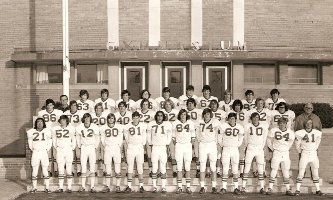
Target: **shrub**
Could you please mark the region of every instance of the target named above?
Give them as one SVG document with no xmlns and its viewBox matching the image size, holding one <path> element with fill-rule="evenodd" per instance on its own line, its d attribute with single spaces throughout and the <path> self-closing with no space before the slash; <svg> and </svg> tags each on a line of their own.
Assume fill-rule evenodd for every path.
<svg viewBox="0 0 333 200">
<path fill-rule="evenodd" d="M 333 108 L 327 103 L 313 103 L 314 109 L 313 113 L 317 115 L 318 115 L 321 120 L 323 128 L 332 128 L 333 126 Z M 301 103 L 296 103 L 298 104 L 291 104 L 289 105 L 289 109 L 293 110 L 295 113 L 296 117 L 304 112 L 303 108 L 305 104 Z"/>
</svg>

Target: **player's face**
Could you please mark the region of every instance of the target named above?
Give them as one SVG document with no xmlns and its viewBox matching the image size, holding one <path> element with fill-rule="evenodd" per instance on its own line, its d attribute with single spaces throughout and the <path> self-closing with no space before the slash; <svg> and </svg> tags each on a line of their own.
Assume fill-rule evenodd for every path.
<svg viewBox="0 0 333 200">
<path fill-rule="evenodd" d="M 87 94 L 83 94 L 82 96 L 81 94 L 81 99 L 82 101 L 86 101 L 88 99 L 88 95 Z"/>
<path fill-rule="evenodd" d="M 118 107 L 120 112 L 125 112 L 126 111 L 126 107 L 122 104 L 121 103 Z"/>
<path fill-rule="evenodd" d="M 260 109 L 264 108 L 264 101 L 260 100 L 257 104 L 257 109 Z"/>
<path fill-rule="evenodd" d="M 282 130 L 286 130 L 287 125 L 288 124 L 284 122 L 280 122 L 279 124 L 278 122 L 279 129 Z"/>
<path fill-rule="evenodd" d="M 158 113 L 157 116 L 156 120 L 157 118 L 157 123 L 159 123 L 163 122 L 163 117 L 164 119 L 163 113 Z"/>
<path fill-rule="evenodd" d="M 128 94 L 129 93 L 125 93 L 122 97 L 122 98 L 124 101 L 128 101 L 130 97 Z"/>
<path fill-rule="evenodd" d="M 216 111 L 218 108 L 217 104 L 218 105 L 217 103 L 212 103 L 211 105 L 211 109 L 214 111 Z"/>
<path fill-rule="evenodd" d="M 281 105 L 281 107 L 280 105 L 278 109 L 279 113 L 284 113 L 286 110 L 285 105 Z"/>
<path fill-rule="evenodd" d="M 148 110 L 149 108 L 149 102 L 145 101 L 142 105 L 142 109 L 144 110 Z"/>
<path fill-rule="evenodd" d="M 38 120 L 37 121 L 37 129 L 39 130 L 43 129 L 43 124 L 44 126 L 43 122 L 44 121 L 40 119 Z"/>
<path fill-rule="evenodd" d="M 142 98 L 144 98 L 149 99 L 149 95 L 148 91 L 146 91 L 142 94 Z"/>
<path fill-rule="evenodd" d="M 90 119 L 90 117 L 86 117 L 85 119 L 84 117 L 84 124 L 89 126 L 91 122 Z"/>
<path fill-rule="evenodd" d="M 312 120 L 308 120 L 306 123 L 305 128 L 308 129 L 312 129 L 313 125 L 313 124 Z"/>
<path fill-rule="evenodd" d="M 311 114 L 313 111 L 313 105 L 312 104 L 309 104 L 305 105 L 304 109 L 306 114 Z"/>
<path fill-rule="evenodd" d="M 172 110 L 172 106 L 170 102 L 166 102 L 165 105 L 165 110 L 169 111 Z"/>
<path fill-rule="evenodd" d="M 186 96 L 191 97 L 193 96 L 194 91 L 192 90 L 186 90 Z"/>
<path fill-rule="evenodd" d="M 203 95 L 207 100 L 210 96 L 210 90 L 204 90 L 203 93 Z"/>
<path fill-rule="evenodd" d="M 187 105 L 187 109 L 189 110 L 193 110 L 195 107 L 193 102 L 188 102 Z"/>
<path fill-rule="evenodd" d="M 70 108 L 71 110 L 71 112 L 76 112 L 77 110 L 77 104 L 75 103 L 73 104 L 72 104 Z"/>
<path fill-rule="evenodd" d="M 165 92 L 164 91 L 163 96 L 165 99 L 169 99 L 170 97 L 170 92 Z"/>
<path fill-rule="evenodd" d="M 103 110 L 102 106 L 97 106 L 95 110 L 96 114 L 100 114 L 104 111 Z"/>
<path fill-rule="evenodd" d="M 140 120 L 140 117 L 138 116 L 134 116 L 132 119 L 134 124 L 138 124 Z"/>
<path fill-rule="evenodd" d="M 228 118 L 228 123 L 232 126 L 234 126 L 236 123 L 236 118 L 235 117 L 232 117 Z"/>
<path fill-rule="evenodd" d="M 102 93 L 101 97 L 104 101 L 105 100 L 108 98 L 108 95 L 105 91 L 104 93 Z"/>
<path fill-rule="evenodd" d="M 252 101 L 254 97 L 253 93 L 248 93 L 250 94 L 246 95 L 246 100 L 248 101 Z"/>
<path fill-rule="evenodd" d="M 252 124 L 254 124 L 254 125 L 258 124 L 258 123 L 260 119 L 259 115 L 255 115 L 251 120 L 252 120 Z"/>
<path fill-rule="evenodd" d="M 67 126 L 67 122 L 66 119 L 62 119 L 60 120 L 60 124 L 62 127 L 66 127 Z"/>
<path fill-rule="evenodd" d="M 227 101 L 229 101 L 231 98 L 231 94 L 230 93 L 226 93 L 224 96 L 224 100 Z"/>
<path fill-rule="evenodd" d="M 203 117 L 204 117 L 204 121 L 206 121 L 206 122 L 210 120 L 211 118 L 211 114 L 212 113 L 208 112 L 206 113 L 205 113 Z"/>
<path fill-rule="evenodd" d="M 46 107 L 47 111 L 53 111 L 54 107 L 55 106 L 51 103 L 47 104 Z"/>
<path fill-rule="evenodd" d="M 180 116 L 181 122 L 185 122 L 187 117 L 187 113 L 185 112 L 183 112 Z"/>
<path fill-rule="evenodd" d="M 235 107 L 235 111 L 238 112 L 242 111 L 241 110 L 241 106 L 240 105 L 236 105 Z"/>
<path fill-rule="evenodd" d="M 68 98 L 64 96 L 63 95 L 60 99 L 60 102 L 63 106 L 67 106 L 68 104 Z"/>
<path fill-rule="evenodd" d="M 273 101 L 274 100 L 278 99 L 279 95 L 278 93 L 273 93 L 272 96 Z"/>
<path fill-rule="evenodd" d="M 109 119 L 107 119 L 108 124 L 114 124 L 115 123 L 115 119 L 112 115 Z"/>
</svg>

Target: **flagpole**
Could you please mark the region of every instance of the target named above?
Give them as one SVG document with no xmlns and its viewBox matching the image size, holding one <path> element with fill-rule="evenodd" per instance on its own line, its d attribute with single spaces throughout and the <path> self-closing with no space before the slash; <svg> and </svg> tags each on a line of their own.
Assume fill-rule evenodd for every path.
<svg viewBox="0 0 333 200">
<path fill-rule="evenodd" d="M 69 53 L 69 40 L 68 21 L 68 0 L 62 0 L 63 27 L 63 93 L 65 96 L 66 94 L 69 100 L 69 84 L 70 72 Z"/>
</svg>

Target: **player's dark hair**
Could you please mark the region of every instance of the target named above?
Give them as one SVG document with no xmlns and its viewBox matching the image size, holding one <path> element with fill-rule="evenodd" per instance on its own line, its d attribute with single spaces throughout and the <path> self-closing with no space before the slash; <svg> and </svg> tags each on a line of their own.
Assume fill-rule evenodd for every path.
<svg viewBox="0 0 333 200">
<path fill-rule="evenodd" d="M 277 93 L 279 96 L 280 94 L 279 90 L 275 88 L 274 90 L 273 88 L 270 92 L 271 97 L 272 95 Z"/>
<path fill-rule="evenodd" d="M 186 90 L 193 90 L 194 92 L 194 86 L 192 85 L 188 85 L 186 88 Z"/>
<path fill-rule="evenodd" d="M 237 119 L 237 114 L 234 112 L 230 112 L 227 117 L 229 119 L 233 117 L 236 119 Z"/>
<path fill-rule="evenodd" d="M 83 124 L 85 120 L 85 118 L 90 118 L 90 123 L 94 122 L 93 121 L 92 117 L 89 113 L 85 113 L 82 118 L 81 121 Z"/>
<path fill-rule="evenodd" d="M 265 102 L 263 98 L 259 97 L 260 98 L 256 98 L 255 103 L 256 107 L 258 103 L 260 101 L 261 101 Z"/>
<path fill-rule="evenodd" d="M 126 94 L 128 94 L 128 96 L 131 96 L 131 93 L 127 90 L 123 90 L 121 93 L 121 97 L 122 97 Z"/>
<path fill-rule="evenodd" d="M 102 107 L 102 113 L 104 109 L 103 106 L 103 105 L 100 101 L 99 103 L 97 103 L 94 107 L 95 112 L 96 110 L 99 106 Z"/>
<path fill-rule="evenodd" d="M 157 121 L 157 117 L 160 112 L 163 116 L 163 121 L 166 121 L 167 119 L 167 118 L 163 111 L 157 111 L 154 117 L 155 121 Z"/>
<path fill-rule="evenodd" d="M 246 90 L 245 95 L 246 96 L 250 94 L 253 94 L 254 96 L 254 92 L 251 90 Z"/>
<path fill-rule="evenodd" d="M 165 106 L 168 101 L 171 105 L 171 107 L 173 110 L 175 106 L 173 101 L 171 99 L 167 99 L 164 103 L 163 105 L 165 110 Z"/>
<path fill-rule="evenodd" d="M 190 115 L 189 117 L 188 113 L 185 109 L 181 109 L 178 114 L 177 118 L 180 122 L 181 118 L 180 116 L 184 113 L 186 113 L 186 120 L 189 120 L 190 119 Z"/>
<path fill-rule="evenodd" d="M 120 105 L 123 105 L 126 109 L 127 107 L 127 105 L 125 101 L 122 101 L 118 103 L 118 107 L 119 109 Z"/>
<path fill-rule="evenodd" d="M 87 99 L 89 99 L 89 94 L 87 90 L 81 90 L 79 94 L 80 98 L 81 97 L 85 94 L 87 95 Z"/>
<path fill-rule="evenodd" d="M 113 113 L 109 113 L 107 116 L 107 120 L 109 120 L 112 116 L 115 120 L 116 122 L 116 118 L 114 114 Z"/>
<path fill-rule="evenodd" d="M 149 106 L 149 102 L 150 103 L 148 99 L 144 98 L 143 98 L 140 104 L 140 107 L 142 110 L 144 102 L 148 102 L 148 106 Z"/>
<path fill-rule="evenodd" d="M 278 124 L 283 123 L 287 124 L 288 123 L 288 119 L 284 117 L 282 117 L 278 119 Z"/>
<path fill-rule="evenodd" d="M 212 109 L 212 104 L 217 104 L 217 108 L 219 108 L 219 104 L 217 100 L 216 99 L 212 99 L 214 100 L 211 100 L 209 106 L 208 107 Z"/>
<path fill-rule="evenodd" d="M 138 111 L 136 111 L 132 113 L 132 118 L 137 117 L 135 116 L 140 117 L 140 115 Z"/>
<path fill-rule="evenodd" d="M 50 99 L 46 99 L 45 104 L 46 106 L 51 103 L 54 105 L 55 105 L 55 104 L 54 100 L 49 98 Z"/>
<path fill-rule="evenodd" d="M 303 127 L 306 128 L 306 125 L 308 121 L 312 121 L 313 123 L 313 120 L 312 119 L 308 119 L 303 122 Z M 313 125 L 312 123 L 312 127 L 313 129 Z"/>
<path fill-rule="evenodd" d="M 275 110 L 279 110 L 279 107 L 284 106 L 285 107 L 285 111 L 289 111 L 287 110 L 289 109 L 286 103 L 285 102 L 282 102 L 278 103 L 275 109 Z"/>
<path fill-rule="evenodd" d="M 187 98 L 186 105 L 187 107 L 189 103 L 193 103 L 196 108 L 196 106 L 197 104 L 194 98 L 189 98 L 188 100 Z"/>
<path fill-rule="evenodd" d="M 67 125 L 68 125 L 70 121 L 68 116 L 66 115 L 61 115 L 58 120 L 59 124 L 61 120 L 64 119 L 66 120 Z"/>
<path fill-rule="evenodd" d="M 103 92 L 104 93 L 108 94 L 106 95 L 109 96 L 109 92 L 108 89 L 102 89 L 100 93 L 102 97 Z"/>
<path fill-rule="evenodd" d="M 67 99 L 68 101 L 68 99 L 67 95 L 63 95 L 65 94 L 61 95 L 60 95 L 59 99 L 61 100 L 62 97 L 66 97 Z"/>
<path fill-rule="evenodd" d="M 231 91 L 227 89 L 227 90 L 224 91 L 224 95 L 229 94 L 231 94 Z"/>
<path fill-rule="evenodd" d="M 253 112 L 250 117 L 251 121 L 254 117 L 258 116 L 260 119 L 260 117 L 259 113 L 255 112 Z"/>
<path fill-rule="evenodd" d="M 232 105 L 232 109 L 235 110 L 235 107 L 238 105 L 240 105 L 240 110 L 244 109 L 243 108 L 243 104 L 241 100 L 237 99 L 235 100 L 234 101 Z"/>
<path fill-rule="evenodd" d="M 36 119 L 34 123 L 34 129 L 37 129 L 37 122 L 38 120 L 42 120 L 43 124 L 43 129 L 46 128 L 46 124 L 44 118 L 39 117 L 39 118 Z"/>
<path fill-rule="evenodd" d="M 162 93 L 169 92 L 170 94 L 171 91 L 169 87 L 164 87 L 162 91 Z"/>
<path fill-rule="evenodd" d="M 204 90 L 209 90 L 211 93 L 211 87 L 208 85 L 204 85 L 202 89 L 202 92 L 206 91 Z"/>
<path fill-rule="evenodd" d="M 148 92 L 148 98 L 152 97 L 151 96 L 151 92 L 150 94 L 149 90 L 145 89 L 141 91 L 140 94 L 140 98 L 143 99 L 143 94 L 146 92 Z"/>
<path fill-rule="evenodd" d="M 210 113 L 210 117 L 213 118 L 213 113 L 211 109 L 209 108 L 205 108 L 202 113 L 202 119 L 203 119 L 205 114 Z"/>
</svg>

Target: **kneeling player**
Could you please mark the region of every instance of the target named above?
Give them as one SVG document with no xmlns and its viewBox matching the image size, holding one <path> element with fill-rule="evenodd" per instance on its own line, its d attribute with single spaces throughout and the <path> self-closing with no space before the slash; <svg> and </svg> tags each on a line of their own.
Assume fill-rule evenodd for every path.
<svg viewBox="0 0 333 200">
<path fill-rule="evenodd" d="M 319 172 L 318 174 L 319 166 L 319 161 L 317 153 L 317 150 L 321 141 L 322 132 L 313 128 L 313 123 L 310 118 L 305 125 L 305 129 L 300 130 L 295 133 L 296 139 L 295 144 L 296 142 L 296 149 L 301 155 L 299 163 L 299 171 L 296 182 L 296 188 L 295 195 L 298 196 L 300 195 L 300 188 L 305 171 L 307 165 L 310 164 L 311 168 L 312 176 L 316 189 L 316 195 L 324 195 L 320 190 L 319 183 Z"/>
<path fill-rule="evenodd" d="M 154 190 L 153 188 L 153 193 L 157 193 L 157 172 L 160 161 L 160 168 L 162 183 L 162 193 L 166 193 L 166 172 L 167 152 L 167 147 L 170 143 L 172 138 L 172 126 L 170 122 L 166 121 L 166 117 L 162 111 L 157 111 L 155 115 L 155 121 L 149 122 L 147 130 L 147 140 L 149 145 L 152 145 L 152 152 L 151 156 L 152 164 L 152 176 L 153 184 Z"/>
<path fill-rule="evenodd" d="M 270 130 L 268 137 L 267 144 L 269 148 L 273 151 L 273 154 L 271 162 L 271 172 L 269 182 L 269 187 L 266 193 L 267 195 L 271 195 L 273 191 L 272 189 L 273 187 L 279 166 L 281 163 L 281 167 L 284 181 L 283 181 L 286 187 L 286 195 L 293 195 L 290 189 L 289 178 L 290 162 L 289 151 L 295 139 L 295 135 L 293 131 L 287 128 L 288 119 L 283 117 L 278 119 L 278 127 Z"/>
<path fill-rule="evenodd" d="M 264 156 L 264 147 L 266 143 L 268 132 L 268 124 L 260 121 L 260 116 L 258 112 L 252 113 L 250 118 L 252 122 L 245 126 L 244 145 L 246 147 L 245 164 L 242 188 L 241 192 L 244 193 L 246 192 L 246 185 L 251 165 L 254 157 L 256 159 L 257 167 L 259 175 L 260 188 L 260 194 L 264 194 L 264 166 L 265 159 Z"/>
<path fill-rule="evenodd" d="M 57 152 L 56 157 L 58 164 L 59 176 L 58 174 L 59 184 L 59 189 L 55 192 L 63 192 L 63 187 L 65 175 L 65 165 L 66 167 L 66 172 L 67 176 L 68 188 L 67 192 L 71 193 L 72 180 L 73 176 L 72 173 L 73 151 L 74 150 L 76 146 L 75 129 L 73 126 L 69 125 L 69 119 L 67 115 L 61 115 L 58 121 L 60 125 L 53 127 L 52 132 L 53 145 Z"/>
<path fill-rule="evenodd" d="M 205 180 L 205 175 L 207 159 L 209 158 L 212 176 L 212 193 L 218 193 L 216 187 L 216 179 L 217 181 L 216 172 L 217 150 L 217 141 L 218 127 L 220 126 L 220 122 L 213 118 L 213 114 L 210 108 L 205 108 L 202 113 L 202 118 L 197 125 L 196 129 L 197 133 L 197 137 L 199 144 L 199 150 L 200 172 L 200 184 L 201 188 L 200 190 L 200 194 L 205 193 L 205 186 L 204 188 Z"/>
<path fill-rule="evenodd" d="M 82 177 L 81 175 L 82 183 L 81 181 L 82 186 L 79 192 L 83 192 L 85 191 L 85 187 L 87 174 L 86 175 L 87 169 L 87 164 L 89 158 L 90 169 L 89 167 L 90 175 L 90 180 L 91 184 L 90 185 L 92 194 L 93 193 L 97 192 L 96 191 L 94 187 L 95 183 L 95 168 L 96 154 L 95 150 L 98 146 L 99 142 L 99 130 L 98 126 L 92 123 L 92 118 L 90 114 L 89 113 L 85 113 L 82 118 L 82 124 L 81 124 L 76 128 L 77 142 L 78 145 L 81 149 L 81 157 Z"/>
<path fill-rule="evenodd" d="M 135 111 L 132 115 L 132 122 L 126 125 L 124 129 L 124 134 L 125 140 L 127 143 L 127 156 L 128 171 L 127 176 L 128 174 L 127 181 L 128 185 L 126 189 L 125 188 L 125 192 L 132 192 L 132 188 L 131 187 L 133 178 L 133 174 L 134 162 L 136 159 L 136 164 L 138 173 L 138 177 L 140 186 L 140 192 L 142 193 L 145 191 L 143 187 L 143 174 L 144 152 L 144 146 L 146 145 L 147 137 L 146 131 L 147 129 L 147 124 L 143 122 L 140 122 L 140 116 L 139 112 Z"/>
<path fill-rule="evenodd" d="M 120 188 L 121 168 L 121 149 L 123 141 L 123 125 L 116 123 L 116 118 L 114 114 L 111 113 L 107 115 L 107 124 L 104 125 L 100 127 L 101 141 L 102 144 L 104 148 L 104 161 L 106 172 L 106 189 L 102 192 L 110 192 L 111 177 L 112 165 L 112 158 L 114 162 L 116 181 L 116 192 L 121 192 Z"/>
<path fill-rule="evenodd" d="M 238 175 L 239 153 L 239 148 L 243 142 L 244 133 L 244 129 L 242 125 L 236 123 L 237 117 L 236 113 L 230 112 L 227 118 L 227 123 L 222 124 L 220 127 L 220 132 L 218 141 L 221 147 L 223 148 L 221 160 L 222 160 L 223 171 L 222 178 L 222 186 L 221 193 L 223 194 L 227 192 L 227 184 L 229 165 L 230 167 L 230 160 L 232 169 L 234 186 L 234 193 L 238 195 L 240 194 L 240 190 L 238 188 Z"/>
<path fill-rule="evenodd" d="M 51 149 L 52 145 L 51 132 L 50 130 L 46 128 L 46 126 L 45 122 L 43 118 L 37 118 L 34 125 L 34 128 L 27 131 L 27 135 L 29 148 L 32 152 L 31 162 L 32 170 L 32 180 L 33 188 L 30 193 L 34 193 L 37 192 L 37 176 L 40 163 L 41 163 L 45 186 L 45 191 L 46 193 L 50 193 L 49 187 L 49 183 L 48 168 L 49 164 L 48 151 Z"/>
<path fill-rule="evenodd" d="M 194 123 L 190 120 L 190 117 L 185 109 L 180 109 L 177 120 L 173 123 L 173 136 L 172 138 L 175 145 L 175 157 L 177 164 L 177 183 L 178 185 L 177 194 L 182 192 L 182 180 L 183 174 L 182 175 L 183 164 L 183 160 L 185 164 L 186 188 L 186 193 L 191 194 L 192 192 L 190 186 L 191 179 L 190 176 L 190 171 L 192 156 L 192 144 L 195 139 L 195 132 Z"/>
</svg>

